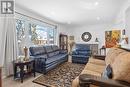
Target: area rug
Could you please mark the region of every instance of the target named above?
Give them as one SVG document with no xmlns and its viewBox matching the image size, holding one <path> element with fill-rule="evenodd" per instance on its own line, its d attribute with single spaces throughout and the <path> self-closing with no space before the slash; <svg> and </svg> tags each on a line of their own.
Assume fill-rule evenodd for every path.
<svg viewBox="0 0 130 87">
<path fill-rule="evenodd" d="M 86 66 L 83 64 L 76 64 L 68 62 L 67 62 L 65 63 L 64 63 L 60 65 L 54 69 L 50 71 L 45 75 L 42 75 L 35 79 L 33 82 L 39 84 L 49 87 L 71 87 L 72 82 L 81 72 L 84 68 Z"/>
</svg>

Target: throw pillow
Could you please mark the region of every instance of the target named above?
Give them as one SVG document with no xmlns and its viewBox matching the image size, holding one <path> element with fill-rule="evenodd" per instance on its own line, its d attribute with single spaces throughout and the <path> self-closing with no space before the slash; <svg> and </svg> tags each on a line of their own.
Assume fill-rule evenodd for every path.
<svg viewBox="0 0 130 87">
<path fill-rule="evenodd" d="M 50 52 L 49 54 L 48 52 L 48 57 L 51 57 L 55 55 L 55 53 L 54 52 Z"/>
<path fill-rule="evenodd" d="M 110 64 L 106 67 L 106 69 L 108 78 L 110 78 L 111 80 L 112 76 L 112 68 Z"/>
<path fill-rule="evenodd" d="M 102 74 L 102 77 L 106 78 L 109 79 L 107 78 L 111 79 L 112 79 L 112 68 L 110 64 L 108 65 L 107 66 Z"/>
<path fill-rule="evenodd" d="M 59 54 L 59 51 L 55 51 L 54 53 L 55 55 Z"/>
</svg>

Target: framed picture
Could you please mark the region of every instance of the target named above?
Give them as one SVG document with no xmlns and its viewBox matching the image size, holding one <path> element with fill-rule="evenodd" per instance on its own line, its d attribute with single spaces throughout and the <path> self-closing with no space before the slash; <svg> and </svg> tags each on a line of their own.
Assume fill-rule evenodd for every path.
<svg viewBox="0 0 130 87">
<path fill-rule="evenodd" d="M 117 44 L 118 43 L 119 43 L 121 36 L 121 31 L 119 30 L 113 30 L 111 31 L 106 31 L 105 34 L 105 42 L 106 48 L 110 48 L 116 46 Z"/>
</svg>

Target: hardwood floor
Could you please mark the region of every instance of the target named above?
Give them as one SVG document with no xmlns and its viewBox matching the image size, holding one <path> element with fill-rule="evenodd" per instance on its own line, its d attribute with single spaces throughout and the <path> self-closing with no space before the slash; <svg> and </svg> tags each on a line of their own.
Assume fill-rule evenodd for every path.
<svg viewBox="0 0 130 87">
<path fill-rule="evenodd" d="M 2 87 L 44 87 L 40 85 L 38 85 L 32 82 L 35 78 L 32 76 L 25 78 L 24 79 L 23 83 L 20 83 L 22 82 L 18 79 L 19 80 L 14 80 L 13 77 L 14 76 L 10 77 L 9 77 L 2 80 L 3 82 L 2 86 L 3 85 Z M 37 73 L 36 76 L 37 74 L 36 78 L 42 74 Z"/>
</svg>

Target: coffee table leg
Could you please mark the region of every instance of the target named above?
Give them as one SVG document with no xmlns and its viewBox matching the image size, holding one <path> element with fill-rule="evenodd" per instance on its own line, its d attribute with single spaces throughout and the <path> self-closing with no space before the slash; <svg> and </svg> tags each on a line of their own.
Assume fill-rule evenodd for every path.
<svg viewBox="0 0 130 87">
<path fill-rule="evenodd" d="M 16 78 L 17 68 L 16 64 L 15 66 L 14 64 L 14 80 Z"/>
<path fill-rule="evenodd" d="M 33 69 L 34 77 L 36 76 L 35 69 L 35 61 L 34 59 L 33 65 Z"/>
</svg>

